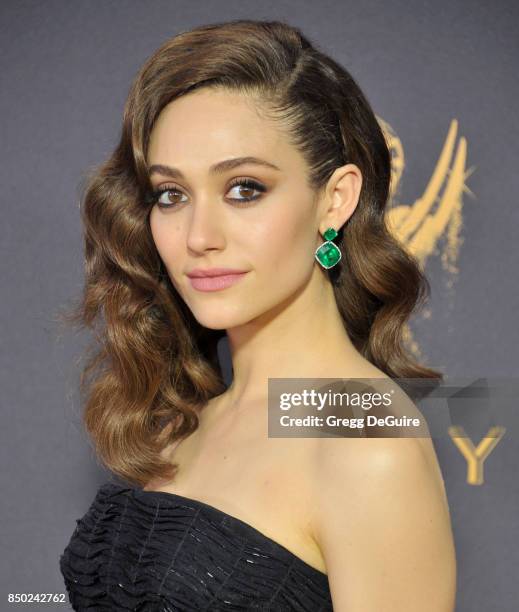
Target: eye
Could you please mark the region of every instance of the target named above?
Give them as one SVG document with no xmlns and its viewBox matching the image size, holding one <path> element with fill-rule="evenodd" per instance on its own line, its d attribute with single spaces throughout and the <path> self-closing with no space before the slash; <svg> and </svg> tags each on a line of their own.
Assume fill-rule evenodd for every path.
<svg viewBox="0 0 519 612">
<path fill-rule="evenodd" d="M 174 201 L 174 197 L 185 195 L 180 191 L 172 187 L 166 186 L 166 187 L 156 190 L 151 194 L 150 203 L 156 204 L 162 208 L 170 208 L 176 206 L 183 202 Z"/>
<path fill-rule="evenodd" d="M 228 199 L 234 202 L 241 203 L 247 203 L 259 199 L 262 193 L 266 192 L 266 187 L 262 184 L 254 180 L 246 178 L 241 178 L 232 180 L 229 191 L 236 190 L 237 195 L 241 195 L 244 197 L 232 197 Z M 186 201 L 182 200 L 175 201 L 176 198 L 186 195 L 174 186 L 166 186 L 152 192 L 148 201 L 149 204 L 155 204 L 161 208 L 173 208 Z M 248 193 L 256 191 L 260 195 L 248 195 Z"/>
<path fill-rule="evenodd" d="M 240 202 L 249 202 L 260 198 L 262 193 L 266 192 L 266 187 L 260 183 L 254 180 L 245 178 L 241 178 L 235 179 L 231 182 L 231 190 L 237 187 L 244 187 L 246 191 L 256 191 L 260 193 L 260 195 L 252 196 L 246 196 L 242 198 L 229 198 L 229 199 Z"/>
</svg>

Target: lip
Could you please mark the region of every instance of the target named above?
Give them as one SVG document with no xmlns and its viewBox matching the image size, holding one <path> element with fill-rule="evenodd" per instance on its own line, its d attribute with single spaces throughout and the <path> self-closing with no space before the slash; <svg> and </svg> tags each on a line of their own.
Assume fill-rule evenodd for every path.
<svg viewBox="0 0 519 612">
<path fill-rule="evenodd" d="M 191 271 L 187 274 L 190 278 L 209 277 L 221 276 L 225 275 L 245 273 L 246 271 L 242 270 L 227 268 L 216 268 L 204 269 L 198 268 Z"/>
<path fill-rule="evenodd" d="M 210 276 L 194 276 L 188 275 L 192 288 L 202 291 L 218 291 L 224 289 L 233 285 L 245 276 L 249 272 L 244 272 L 221 274 Z"/>
</svg>

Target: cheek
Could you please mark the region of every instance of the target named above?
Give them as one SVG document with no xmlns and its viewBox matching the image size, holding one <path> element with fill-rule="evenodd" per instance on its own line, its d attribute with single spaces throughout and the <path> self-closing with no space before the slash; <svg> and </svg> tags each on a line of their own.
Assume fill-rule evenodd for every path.
<svg viewBox="0 0 519 612">
<path fill-rule="evenodd" d="M 160 218 L 160 213 L 155 206 L 150 213 L 149 219 L 151 232 L 155 245 L 160 256 L 169 269 L 172 262 L 180 262 L 181 253 L 178 250 L 177 245 L 181 244 L 180 237 L 181 229 L 178 223 L 171 220 L 167 222 Z"/>
<path fill-rule="evenodd" d="M 315 244 L 314 220 L 309 210 L 305 210 L 299 202 L 291 206 L 284 206 L 279 213 L 257 221 L 248 233 L 247 244 L 243 244 L 245 249 L 254 248 L 256 259 L 271 270 L 275 270 L 280 275 L 289 274 L 304 275 L 308 273 L 313 263 Z"/>
</svg>

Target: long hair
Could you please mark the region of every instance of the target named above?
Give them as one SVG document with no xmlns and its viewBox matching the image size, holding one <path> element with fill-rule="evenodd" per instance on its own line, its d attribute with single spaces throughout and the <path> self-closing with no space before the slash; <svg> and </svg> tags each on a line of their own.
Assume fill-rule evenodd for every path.
<svg viewBox="0 0 519 612">
<path fill-rule="evenodd" d="M 391 160 L 387 142 L 371 106 L 350 73 L 316 47 L 298 29 L 280 21 L 237 20 L 206 25 L 182 33 L 165 42 L 143 65 L 132 84 L 126 103 L 119 142 L 107 161 L 89 173 L 80 202 L 84 234 L 85 281 L 81 297 L 62 319 L 93 331 L 95 338 L 81 373 L 80 390 L 86 396 L 83 420 L 100 459 L 110 470 L 131 483 L 144 485 L 154 478 L 173 478 L 179 465 L 165 461 L 159 453 L 170 443 L 196 431 L 202 406 L 226 389 L 218 359 L 217 343 L 226 330 L 208 330 L 197 322 L 170 281 L 151 234 L 149 220 L 151 188 L 146 160 L 150 132 L 162 108 L 179 97 L 201 87 L 218 87 L 258 98 L 266 117 L 279 122 L 308 164 L 308 183 L 316 193 L 324 187 L 335 168 L 350 162 L 356 164 L 364 176 L 358 206 L 335 240 L 344 254 L 339 265 L 328 271 L 345 329 L 361 354 L 389 376 L 439 380 L 443 375 L 414 361 L 405 349 L 404 327 L 414 309 L 429 297 L 430 287 L 417 262 L 391 234 L 386 225 L 385 212 L 389 196 Z"/>
</svg>

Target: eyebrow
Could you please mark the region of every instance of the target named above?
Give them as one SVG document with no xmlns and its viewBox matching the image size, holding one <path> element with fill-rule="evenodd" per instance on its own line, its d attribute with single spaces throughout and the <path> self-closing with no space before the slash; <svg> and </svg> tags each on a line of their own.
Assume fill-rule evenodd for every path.
<svg viewBox="0 0 519 612">
<path fill-rule="evenodd" d="M 281 171 L 279 167 L 265 160 L 252 156 L 242 157 L 228 159 L 214 164 L 209 169 L 210 174 L 221 174 L 242 165 L 249 164 L 263 166 L 277 171 Z M 148 169 L 150 177 L 154 174 L 160 174 L 170 178 L 174 178 L 185 179 L 183 173 L 177 168 L 162 164 L 153 164 Z"/>
</svg>

